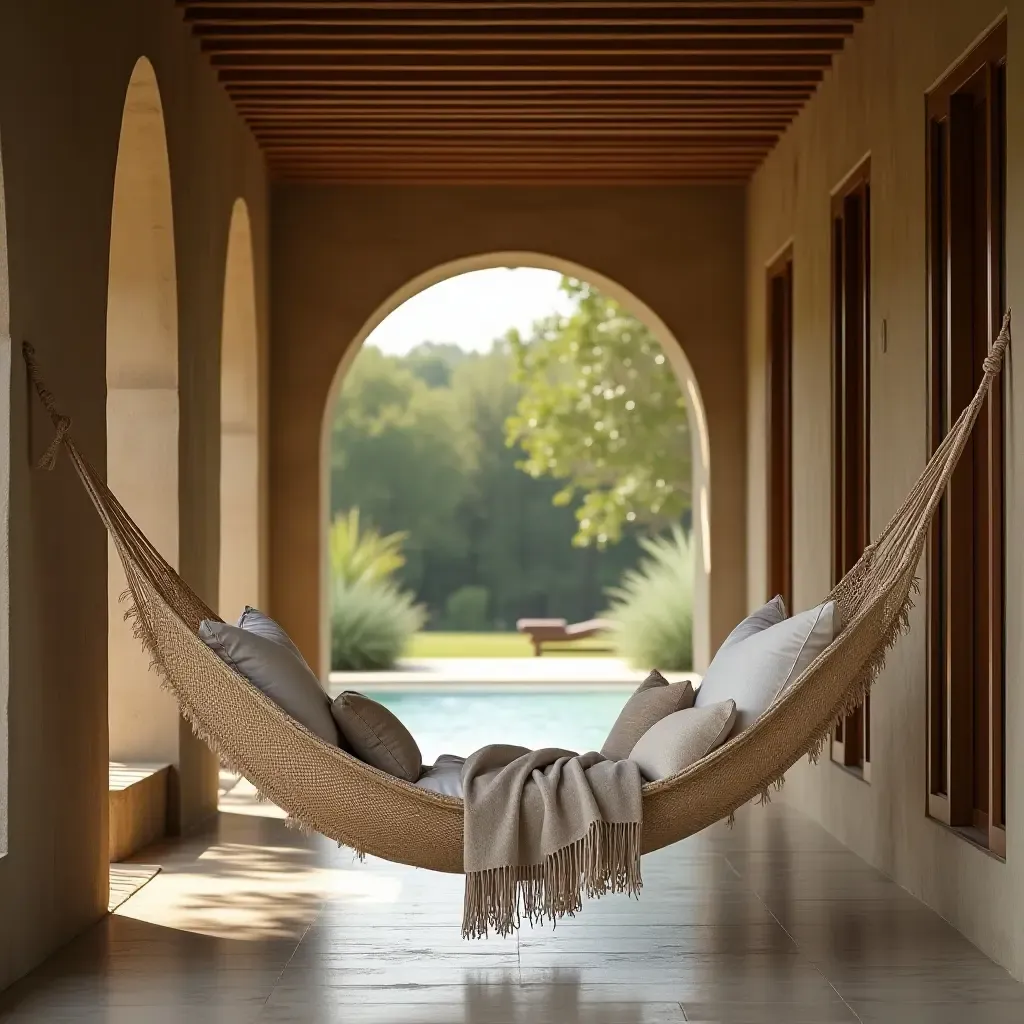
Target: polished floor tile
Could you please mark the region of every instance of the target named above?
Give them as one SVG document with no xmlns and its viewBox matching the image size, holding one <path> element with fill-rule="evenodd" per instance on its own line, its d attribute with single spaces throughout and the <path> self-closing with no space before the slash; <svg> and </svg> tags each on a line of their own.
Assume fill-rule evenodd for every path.
<svg viewBox="0 0 1024 1024">
<path fill-rule="evenodd" d="M 145 863 L 160 863 L 161 873 L 109 916 L 0 998 L 0 1020 L 14 1024 L 491 1024 L 675 1024 L 688 1021 L 746 1024 L 1019 1024 L 1024 1021 L 1024 989 L 941 919 L 798 813 L 781 805 L 745 810 L 731 831 L 722 825 L 645 859 L 642 898 L 612 897 L 590 903 L 578 917 L 511 937 L 464 943 L 459 936 L 463 880 L 369 860 L 364 865 L 320 838 L 307 838 L 286 829 L 279 810 L 257 802 L 243 784 L 230 790 L 217 822 L 202 835 L 144 852 Z"/>
</svg>

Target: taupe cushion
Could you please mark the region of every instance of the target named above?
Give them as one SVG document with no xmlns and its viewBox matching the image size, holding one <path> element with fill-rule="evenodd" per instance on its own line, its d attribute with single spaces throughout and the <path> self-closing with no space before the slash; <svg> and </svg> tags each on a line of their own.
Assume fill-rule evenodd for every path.
<svg viewBox="0 0 1024 1024">
<path fill-rule="evenodd" d="M 724 743 L 732 731 L 736 715 L 735 701 L 727 700 L 700 708 L 694 707 L 675 712 L 655 723 L 639 740 L 628 758 L 637 764 L 645 781 L 655 781 L 675 775 L 698 761 Z"/>
<path fill-rule="evenodd" d="M 389 774 L 413 783 L 419 779 L 422 767 L 421 753 L 415 740 L 398 718 L 384 706 L 357 692 L 347 691 L 336 698 L 331 706 L 331 712 L 345 745 L 361 760 Z"/>
<path fill-rule="evenodd" d="M 466 759 L 453 755 L 441 755 L 433 766 L 425 767 L 416 783 L 417 787 L 440 794 L 459 798 L 463 798 L 463 789 L 461 773 Z"/>
<path fill-rule="evenodd" d="M 689 682 L 670 684 L 656 671 L 651 673 L 629 699 L 619 715 L 600 751 L 602 755 L 611 760 L 625 760 L 643 734 L 659 720 L 682 709 L 692 707 L 694 700 L 694 690 Z"/>
<path fill-rule="evenodd" d="M 246 606 L 238 621 L 237 626 L 242 629 L 260 636 L 286 647 L 292 654 L 305 664 L 307 664 L 300 651 L 283 628 L 273 619 L 259 610 L 250 606 Z"/>
<path fill-rule="evenodd" d="M 765 711 L 832 641 L 839 624 L 834 603 L 829 601 L 720 649 L 704 676 L 694 704 L 699 708 L 731 698 L 736 702 L 737 714 L 735 732 L 745 730 Z"/>
<path fill-rule="evenodd" d="M 273 700 L 289 715 L 319 737 L 334 745 L 339 743 L 338 730 L 331 714 L 330 700 L 317 678 L 301 658 L 297 657 L 286 646 L 251 631 L 224 623 L 207 620 L 200 624 L 199 637 L 227 664 L 236 670 Z"/>
</svg>

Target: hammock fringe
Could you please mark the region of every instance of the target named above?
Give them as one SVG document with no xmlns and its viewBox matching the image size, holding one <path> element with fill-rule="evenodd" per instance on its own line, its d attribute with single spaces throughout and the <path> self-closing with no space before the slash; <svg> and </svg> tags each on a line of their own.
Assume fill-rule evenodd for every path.
<svg viewBox="0 0 1024 1024">
<path fill-rule="evenodd" d="M 642 887 L 641 865 L 641 825 L 637 822 L 615 822 L 593 821 L 584 836 L 547 857 L 542 865 L 504 866 L 466 874 L 462 938 L 486 938 L 491 930 L 503 937 L 516 933 L 524 919 L 533 925 L 556 921 L 563 916 L 574 917 L 582 908 L 583 898 L 595 898 L 619 892 L 637 898 Z"/>
</svg>

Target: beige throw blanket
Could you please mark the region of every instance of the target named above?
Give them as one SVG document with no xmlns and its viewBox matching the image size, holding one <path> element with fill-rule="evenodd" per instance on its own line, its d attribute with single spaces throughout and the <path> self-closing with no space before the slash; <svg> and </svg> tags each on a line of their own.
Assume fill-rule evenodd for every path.
<svg viewBox="0 0 1024 1024">
<path fill-rule="evenodd" d="M 637 765 L 629 761 L 609 761 L 596 753 L 580 754 L 552 748 L 531 751 L 518 746 L 494 745 L 481 748 L 466 761 L 462 774 L 465 806 L 464 847 L 465 892 L 463 937 L 485 937 L 491 927 L 504 937 L 517 929 L 524 916 L 533 924 L 580 911 L 583 898 L 621 892 L 637 895 L 642 884 L 640 866 L 642 813 L 641 778 Z"/>
</svg>

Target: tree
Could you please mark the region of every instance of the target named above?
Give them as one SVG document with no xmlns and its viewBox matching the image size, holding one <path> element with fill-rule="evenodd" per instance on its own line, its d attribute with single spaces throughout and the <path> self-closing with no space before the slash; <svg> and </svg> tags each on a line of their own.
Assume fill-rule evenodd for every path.
<svg viewBox="0 0 1024 1024">
<path fill-rule="evenodd" d="M 465 550 L 465 538 L 453 527 L 457 511 L 470 486 L 475 448 L 450 389 L 430 389 L 399 361 L 369 346 L 362 351 L 350 371 L 334 413 L 331 438 L 331 508 L 334 512 L 358 506 L 369 525 L 382 533 L 404 532 L 409 536 L 404 548 L 406 563 L 397 576 L 402 583 L 427 599 L 428 558 L 459 557 Z"/>
<path fill-rule="evenodd" d="M 431 388 L 450 387 L 454 370 L 468 358 L 467 352 L 454 343 L 438 343 L 429 341 L 421 343 L 412 349 L 404 358 L 403 363 L 413 374 Z"/>
<path fill-rule="evenodd" d="M 619 541 L 627 524 L 635 523 L 655 533 L 681 521 L 689 511 L 691 494 L 691 449 L 685 397 L 657 338 L 617 303 L 583 281 L 563 277 L 562 289 L 577 302 L 570 316 L 552 316 L 535 324 L 528 339 L 510 331 L 507 341 L 522 394 L 506 428 L 506 442 L 525 451 L 520 466 L 535 479 L 547 477 L 568 482 L 553 497 L 557 505 L 577 504 L 574 545 L 602 547 Z"/>
</svg>

